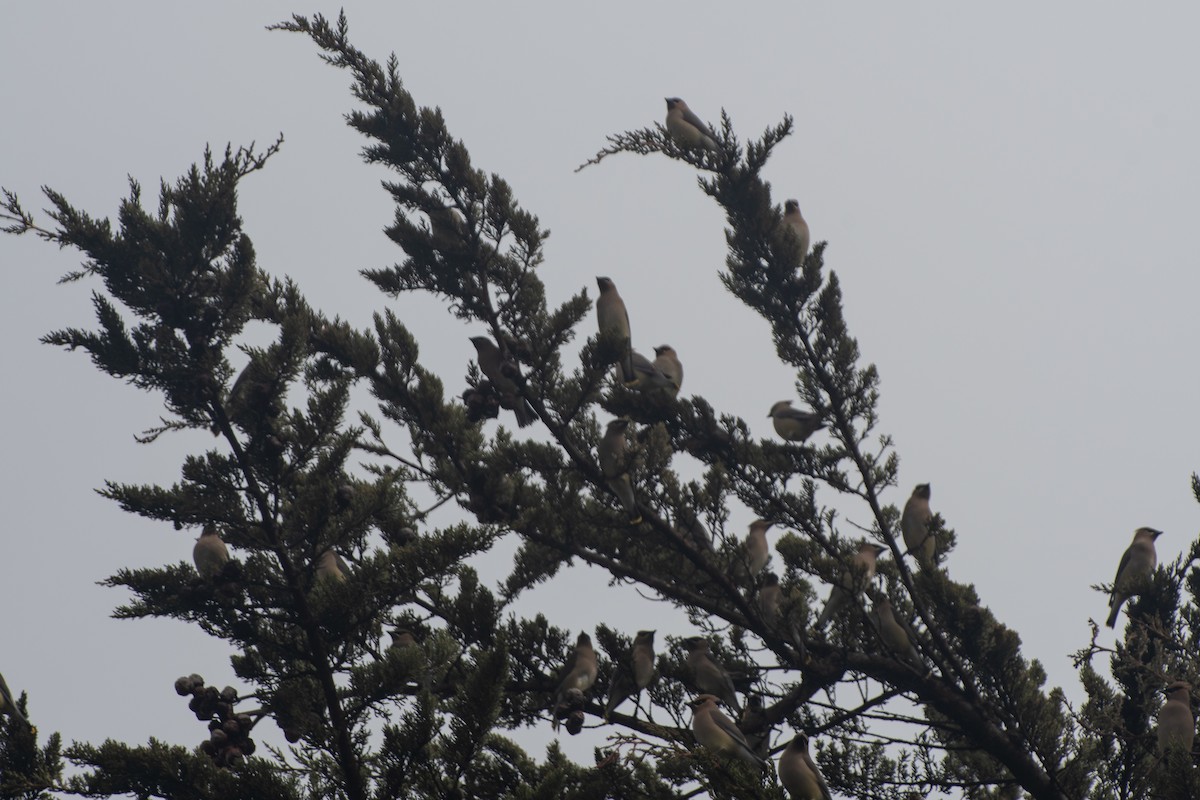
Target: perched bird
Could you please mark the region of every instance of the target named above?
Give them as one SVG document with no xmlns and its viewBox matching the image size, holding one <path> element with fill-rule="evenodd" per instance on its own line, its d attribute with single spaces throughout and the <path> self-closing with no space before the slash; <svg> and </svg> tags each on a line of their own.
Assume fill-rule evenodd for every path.
<svg viewBox="0 0 1200 800">
<path fill-rule="evenodd" d="M 684 100 L 677 98 L 666 98 L 667 112 L 665 126 L 672 139 L 681 147 L 696 148 L 702 147 L 711 151 L 718 150 L 714 134 L 690 109 Z"/>
<path fill-rule="evenodd" d="M 765 760 L 769 753 L 771 728 L 767 721 L 764 713 L 762 697 L 756 694 L 748 695 L 746 706 L 738 720 L 738 726 L 745 736 L 749 745 L 756 755 Z"/>
<path fill-rule="evenodd" d="M 500 395 L 501 407 L 514 411 L 519 427 L 526 427 L 537 420 L 536 413 L 526 398 L 520 395 L 517 383 L 507 374 L 515 370 L 517 364 L 506 356 L 489 337 L 482 336 L 470 338 L 477 351 L 477 359 L 481 370 Z"/>
<path fill-rule="evenodd" d="M 794 199 L 788 199 L 785 204 L 785 212 L 783 216 L 784 230 L 790 233 L 796 241 L 802 263 L 808 252 L 810 243 L 810 234 L 809 227 L 801 213 L 798 201 Z"/>
<path fill-rule="evenodd" d="M 634 383 L 637 379 L 632 359 L 633 355 L 629 319 L 625 305 L 612 280 L 606 277 L 596 277 L 600 293 L 596 303 L 598 326 L 601 336 L 610 335 L 618 339 L 622 344 L 622 357 L 619 362 L 623 381 L 627 384 Z"/>
<path fill-rule="evenodd" d="M 428 659 L 424 651 L 420 646 L 411 630 L 401 628 L 390 633 L 391 641 L 388 651 L 391 657 L 397 661 L 403 668 L 401 674 L 405 681 L 412 680 L 418 683 L 424 688 L 429 689 Z"/>
<path fill-rule="evenodd" d="M 674 396 L 677 390 L 669 377 L 661 371 L 657 365 L 657 361 L 653 362 L 638 352 L 633 350 L 631 358 L 634 380 L 624 384 L 629 388 L 645 392 L 660 390 L 667 391 Z M 619 375 L 623 374 L 619 365 L 614 371 Z"/>
<path fill-rule="evenodd" d="M 809 754 L 808 745 L 808 737 L 801 732 L 795 736 L 782 753 L 779 761 L 778 772 L 780 780 L 792 800 L 831 800 L 829 788 L 819 770 Z"/>
<path fill-rule="evenodd" d="M 1157 565 L 1157 557 L 1154 542 L 1163 532 L 1147 527 L 1141 527 L 1135 531 L 1132 543 L 1124 552 L 1117 571 L 1110 600 L 1110 613 L 1105 625 L 1114 629 L 1121 608 L 1128 598 L 1139 593 Z"/>
<path fill-rule="evenodd" d="M 1191 708 L 1190 683 L 1176 680 L 1162 690 L 1167 698 L 1158 715 L 1158 751 L 1163 754 L 1169 749 L 1179 749 L 1190 755 L 1195 737 L 1195 721 Z"/>
<path fill-rule="evenodd" d="M 753 580 L 766 565 L 770 557 L 770 548 L 765 534 L 773 524 L 763 519 L 757 519 L 750 524 L 748 534 L 744 544 L 745 557 L 744 564 L 749 570 L 749 579 Z"/>
<path fill-rule="evenodd" d="M 829 597 L 822 612 L 815 623 L 816 628 L 821 629 L 836 615 L 840 613 L 862 593 L 867 585 L 875 577 L 877 556 L 887 549 L 882 546 L 863 541 L 847 570 L 842 573 L 837 583 L 832 586 Z"/>
<path fill-rule="evenodd" d="M 711 535 L 695 513 L 689 509 L 683 509 L 676 516 L 676 529 L 700 551 L 710 553 L 715 552 Z"/>
<path fill-rule="evenodd" d="M 904 541 L 909 553 L 913 554 L 922 568 L 929 569 L 933 567 L 936 548 L 936 538 L 929 528 L 933 518 L 929 503 L 931 492 L 931 484 L 923 483 L 916 486 L 905 505 L 901 519 L 901 529 Z"/>
<path fill-rule="evenodd" d="M 552 711 L 552 728 L 557 731 L 560 710 L 566 707 L 567 693 L 573 689 L 585 693 L 596 680 L 598 669 L 597 658 L 589 635 L 582 631 L 578 636 L 575 649 L 560 673 L 562 677 L 555 695 L 555 702 Z"/>
<path fill-rule="evenodd" d="M 762 767 L 766 762 L 756 754 L 741 731 L 717 706 L 717 698 L 710 694 L 702 694 L 688 704 L 693 710 L 692 729 L 697 742 L 706 748 L 721 754 L 738 758 L 751 766 Z"/>
<path fill-rule="evenodd" d="M 816 413 L 791 408 L 791 401 L 778 401 L 771 407 L 768 416 L 773 419 L 773 424 L 776 431 L 786 442 L 804 442 L 815 432 L 825 427 Z"/>
<path fill-rule="evenodd" d="M 703 693 L 714 696 L 733 710 L 736 714 L 741 715 L 741 707 L 737 700 L 736 691 L 729 673 L 723 666 L 712 657 L 709 651 L 710 645 L 708 639 L 698 636 L 686 638 L 683 642 L 689 649 L 687 663 L 696 686 Z"/>
<path fill-rule="evenodd" d="M 654 348 L 656 356 L 653 364 L 672 383 L 671 393 L 673 397 L 678 395 L 682 385 L 683 371 L 682 365 L 675 350 L 670 345 L 664 344 Z"/>
<path fill-rule="evenodd" d="M 622 703 L 650 685 L 655 675 L 654 630 L 642 630 L 637 632 L 631 651 L 630 666 L 628 671 L 618 668 L 614 676 L 605 710 L 605 720 L 607 721 L 611 712 Z"/>
<path fill-rule="evenodd" d="M 464 240 L 468 233 L 466 221 L 458 209 L 452 206 L 448 207 L 437 203 L 427 208 L 433 244 L 440 249 L 451 251 L 464 247 Z"/>
<path fill-rule="evenodd" d="M 225 565 L 230 559 L 229 552 L 216 527 L 210 524 L 204 527 L 193 548 L 193 559 L 198 573 L 205 579 L 211 579 L 220 573 Z"/>
<path fill-rule="evenodd" d="M 633 645 L 631 658 L 634 681 L 639 691 L 648 687 L 653 680 L 655 672 L 655 663 L 654 642 L 655 630 L 639 630 L 636 635 Z"/>
<path fill-rule="evenodd" d="M 2 674 L 0 674 L 0 715 L 8 715 L 23 722 L 27 725 L 30 725 L 29 721 L 20 710 L 17 706 L 15 698 L 4 679 Z"/>
<path fill-rule="evenodd" d="M 763 579 L 763 584 L 759 589 L 757 598 L 759 610 L 764 620 L 769 624 L 773 624 L 778 621 L 782 599 L 782 593 L 778 576 L 773 572 L 768 572 Z"/>
<path fill-rule="evenodd" d="M 606 431 L 599 444 L 598 451 L 601 470 L 610 489 L 618 498 L 628 513 L 629 523 L 635 525 L 640 523 L 642 519 L 635 499 L 629 474 L 625 469 L 626 431 L 630 421 L 626 419 L 615 419 L 608 423 Z"/>
<path fill-rule="evenodd" d="M 922 674 L 927 674 L 928 668 L 915 647 L 907 627 L 896 617 L 890 599 L 885 596 L 875 601 L 872 621 L 881 640 L 887 650 Z"/>
<path fill-rule="evenodd" d="M 321 554 L 318 560 L 315 573 L 318 581 L 333 580 L 344 583 L 346 576 L 343 568 L 345 564 L 334 550 L 328 549 Z"/>
<path fill-rule="evenodd" d="M 398 629 L 390 633 L 391 641 L 389 649 L 405 649 L 417 646 L 416 640 L 412 632 L 407 629 Z"/>
</svg>

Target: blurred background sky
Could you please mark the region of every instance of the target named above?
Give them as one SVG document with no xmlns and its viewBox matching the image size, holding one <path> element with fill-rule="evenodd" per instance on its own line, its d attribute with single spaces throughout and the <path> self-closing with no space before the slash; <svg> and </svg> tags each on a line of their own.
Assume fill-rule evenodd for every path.
<svg viewBox="0 0 1200 800">
<path fill-rule="evenodd" d="M 404 82 L 419 104 L 438 105 L 481 169 L 506 177 L 520 202 L 552 230 L 542 275 L 553 305 L 608 274 L 624 294 L 639 350 L 669 341 L 685 363 L 685 390 L 747 420 L 755 434 L 773 436 L 766 409 L 794 393 L 794 375 L 775 361 L 767 325 L 723 290 L 717 276 L 725 261 L 722 212 L 696 188 L 694 170 L 662 157 L 621 156 L 574 174 L 607 134 L 661 122 L 665 96 L 680 96 L 714 125 L 725 107 L 744 142 L 790 112 L 797 126 L 766 169 L 778 203 L 795 196 L 843 286 L 849 328 L 881 376 L 881 426 L 901 454 L 900 485 L 884 499 L 901 507 L 916 482 L 932 482 L 934 507 L 959 534 L 947 564 L 954 579 L 975 583 L 982 598 L 1074 700 L 1082 696 L 1068 654 L 1089 641 L 1088 617 L 1103 622 L 1107 598 L 1088 587 L 1111 579 L 1136 526 L 1160 527 L 1159 562 L 1172 560 L 1197 533 L 1189 476 L 1200 464 L 1195 411 L 1200 381 L 1195 363 L 1200 142 L 1198 7 L 1178 2 L 1150 5 L 1010 3 L 986 9 L 972 4 L 646 3 L 482 5 L 346 2 L 353 44 L 382 62 L 394 50 Z M 241 211 L 263 270 L 294 278 L 314 306 L 366 328 L 373 312 L 392 307 L 420 338 L 423 360 L 459 393 L 479 328 L 463 328 L 430 296 L 387 300 L 356 273 L 403 258 L 382 232 L 393 209 L 342 115 L 354 107 L 347 74 L 323 64 L 309 39 L 263 29 L 295 12 L 336 14 L 338 6 L 216 2 L 188 6 L 142 1 L 117 4 L 9 3 L 0 26 L 0 183 L 38 211 L 46 184 L 95 217 L 113 216 L 132 176 L 154 209 L 160 177 L 174 182 L 204 151 L 287 137 L 281 152 L 241 186 Z M 183 455 L 213 445 L 208 434 L 174 435 L 141 447 L 132 435 L 158 423 L 161 401 L 98 373 L 84 357 L 38 344 L 40 335 L 67 326 L 93 327 L 89 282 L 54 285 L 80 259 L 29 237 L 0 239 L 0 337 L 7 380 L 0 407 L 8 426 L 3 467 L 6 627 L 0 665 L 13 692 L 29 691 L 34 722 L 71 740 L 198 743 L 205 732 L 170 688 L 175 676 L 198 671 L 218 686 L 233 682 L 226 647 L 177 622 L 110 620 L 126 593 L 95 585 L 118 569 L 187 560 L 196 534 L 129 516 L 93 492 L 106 481 L 174 483 Z M 552 622 L 579 630 L 604 621 L 630 631 L 658 620 L 660 637 L 690 632 L 668 608 L 607 585 L 607 574 L 580 566 L 524 599 L 520 610 L 546 609 Z M 580 759 L 608 733 L 602 727 L 569 744 Z M 730 529 L 742 534 L 750 515 L 735 509 Z"/>
</svg>

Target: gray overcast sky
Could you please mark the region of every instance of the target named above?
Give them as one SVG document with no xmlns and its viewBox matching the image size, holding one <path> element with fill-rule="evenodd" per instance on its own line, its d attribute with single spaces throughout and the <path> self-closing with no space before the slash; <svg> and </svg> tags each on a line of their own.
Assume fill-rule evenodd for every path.
<svg viewBox="0 0 1200 800">
<path fill-rule="evenodd" d="M 1088 585 L 1112 579 L 1118 558 L 1139 524 L 1161 528 L 1160 561 L 1173 559 L 1195 534 L 1197 511 L 1187 480 L 1200 463 L 1194 417 L 1200 381 L 1194 362 L 1200 113 L 1196 100 L 1200 7 L 1190 4 L 1009 3 L 986 10 L 971 4 L 764 4 L 749 10 L 726 3 L 482 6 L 346 3 L 352 40 L 380 61 L 395 50 L 402 76 L 419 103 L 439 106 L 479 167 L 508 178 L 521 202 L 552 230 L 543 276 L 553 303 L 609 274 L 622 287 L 641 349 L 668 340 L 688 370 L 686 388 L 770 436 L 766 408 L 793 393 L 794 376 L 775 362 L 766 324 L 724 292 L 716 276 L 724 262 L 723 217 L 684 165 L 661 158 L 620 157 L 575 175 L 572 170 L 604 144 L 604 135 L 662 120 L 665 95 L 678 95 L 714 123 L 724 106 L 745 141 L 790 112 L 798 124 L 767 169 L 779 202 L 796 196 L 844 289 L 848 324 L 882 377 L 881 432 L 893 434 L 901 460 L 898 506 L 917 482 L 933 482 L 933 505 L 959 533 L 950 574 L 970 583 L 1071 697 L 1081 696 L 1067 654 L 1088 642 L 1087 617 L 1103 621 L 1106 601 Z M 402 258 L 381 232 L 393 211 L 341 115 L 352 107 L 347 75 L 322 64 L 309 40 L 263 28 L 307 7 L 219 2 L 186 6 L 143 1 L 114 4 L 10 3 L 0 27 L 0 182 L 38 210 L 44 183 L 94 215 L 111 217 L 131 175 L 154 207 L 158 178 L 173 180 L 211 146 L 287 139 L 281 154 L 242 186 L 242 213 L 264 270 L 295 278 L 315 306 L 366 327 L 372 312 L 390 304 L 421 337 L 424 357 L 454 388 L 473 354 L 466 331 L 428 297 L 389 303 L 356 272 Z M 0 406 L 9 427 L 3 478 L 7 570 L 0 595 L 8 619 L 0 666 L 14 691 L 30 691 L 35 722 L 70 739 L 199 742 L 203 732 L 169 688 L 174 676 L 198 670 L 219 686 L 231 680 L 225 647 L 176 622 L 109 620 L 123 593 L 94 585 L 119 568 L 188 560 L 195 531 L 178 532 L 124 514 L 91 491 L 105 480 L 172 483 L 183 454 L 212 444 L 206 435 L 174 436 L 152 447 L 136 446 L 131 435 L 157 422 L 160 402 L 99 374 L 84 358 L 36 343 L 50 329 L 91 324 L 90 284 L 53 285 L 79 259 L 29 238 L 0 240 L 4 365 L 11 379 Z M 577 628 L 605 620 L 634 629 L 652 604 L 626 596 L 552 614 L 553 622 Z M 564 593 L 556 582 L 532 602 L 559 605 Z M 583 576 L 600 591 L 603 575 Z"/>
</svg>

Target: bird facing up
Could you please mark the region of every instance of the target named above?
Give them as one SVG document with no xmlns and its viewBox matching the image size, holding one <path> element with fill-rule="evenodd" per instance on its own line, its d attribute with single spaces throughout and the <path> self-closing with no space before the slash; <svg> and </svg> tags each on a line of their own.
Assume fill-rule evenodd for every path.
<svg viewBox="0 0 1200 800">
<path fill-rule="evenodd" d="M 596 301 L 598 328 L 601 336 L 611 336 L 621 344 L 622 355 L 618 362 L 620 366 L 624 383 L 628 385 L 634 383 L 637 379 L 632 359 L 633 353 L 629 317 L 624 302 L 614 283 L 609 277 L 596 277 L 600 294 Z"/>
<path fill-rule="evenodd" d="M 803 262 L 808 252 L 810 244 L 810 234 L 809 227 L 801 213 L 798 201 L 794 199 L 788 199 L 785 204 L 785 211 L 783 217 L 784 230 L 794 238 L 801 263 Z"/>
<path fill-rule="evenodd" d="M 732 720 L 720 711 L 717 705 L 718 698 L 710 694 L 702 694 L 688 704 L 693 710 L 692 729 L 697 742 L 706 748 L 722 755 L 736 757 L 751 766 L 761 767 L 766 763 L 755 752 L 740 729 L 734 724 Z"/>
<path fill-rule="evenodd" d="M 1191 685 L 1187 682 L 1178 680 L 1171 683 L 1162 690 L 1167 698 L 1158 715 L 1158 751 L 1163 754 L 1169 749 L 1179 749 L 1190 755 L 1195 737 L 1195 721 L 1191 707 Z"/>
<path fill-rule="evenodd" d="M 1122 605 L 1132 596 L 1139 594 L 1157 565 L 1157 556 L 1154 542 L 1163 532 L 1147 527 L 1141 527 L 1135 531 L 1133 541 L 1123 554 L 1114 580 L 1113 591 L 1110 597 L 1110 613 L 1105 625 L 1114 629 Z"/>
<path fill-rule="evenodd" d="M 210 524 L 204 527 L 193 548 L 193 559 L 196 568 L 201 577 L 207 580 L 211 579 L 220 573 L 225 564 L 230 560 L 229 552 L 216 527 Z"/>
<path fill-rule="evenodd" d="M 596 680 L 598 669 L 597 658 L 589 635 L 582 631 L 577 638 L 576 646 L 560 673 L 562 677 L 555 694 L 555 701 L 552 716 L 552 728 L 557 731 L 558 725 L 558 710 L 563 706 L 568 692 L 573 689 L 586 693 Z"/>
<path fill-rule="evenodd" d="M 815 432 L 825 427 L 818 415 L 812 412 L 791 408 L 791 401 L 784 400 L 777 402 L 771 407 L 768 416 L 773 419 L 773 424 L 776 431 L 786 442 L 804 442 Z"/>
<path fill-rule="evenodd" d="M 703 148 L 712 151 L 718 150 L 715 136 L 705 123 L 703 123 L 681 98 L 665 98 L 667 110 L 665 126 L 672 139 L 681 147 L 694 149 Z"/>
<path fill-rule="evenodd" d="M 927 482 L 916 486 L 905 505 L 901 518 L 901 528 L 903 539 L 909 553 L 913 554 L 922 568 L 928 569 L 933 567 L 936 550 L 936 538 L 929 528 L 933 518 L 930 506 L 931 486 Z"/>
<path fill-rule="evenodd" d="M 655 630 L 639 630 L 636 635 L 631 649 L 628 672 L 620 667 L 615 667 L 604 717 L 607 722 L 612 711 L 622 703 L 650 685 L 655 675 L 655 657 L 653 649 Z"/>
<path fill-rule="evenodd" d="M 809 753 L 808 745 L 809 741 L 805 734 L 801 733 L 796 735 L 781 754 L 778 770 L 780 780 L 792 800 L 832 800 L 827 784 Z"/>
</svg>

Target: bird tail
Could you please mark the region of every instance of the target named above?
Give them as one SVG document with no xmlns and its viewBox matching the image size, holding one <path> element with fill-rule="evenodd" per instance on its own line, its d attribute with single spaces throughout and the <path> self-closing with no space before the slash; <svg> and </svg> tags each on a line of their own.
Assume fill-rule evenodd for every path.
<svg viewBox="0 0 1200 800">
<path fill-rule="evenodd" d="M 1111 629 L 1115 629 L 1115 625 L 1122 605 L 1126 599 L 1114 594 L 1110 602 L 1110 614 L 1106 622 L 1107 627 Z"/>
<path fill-rule="evenodd" d="M 537 421 L 537 417 L 536 413 L 528 401 L 528 400 L 522 397 L 516 405 L 514 412 L 516 416 L 519 427 L 526 427 Z"/>
</svg>

